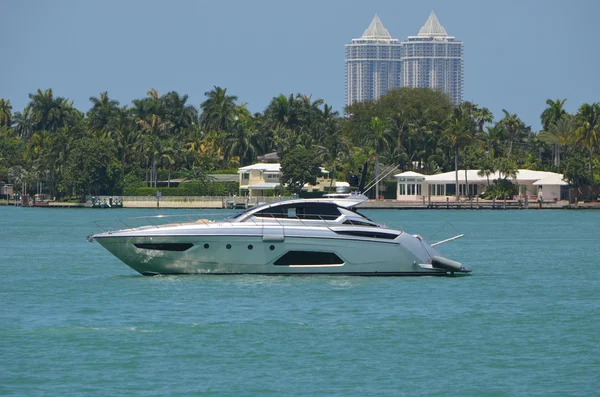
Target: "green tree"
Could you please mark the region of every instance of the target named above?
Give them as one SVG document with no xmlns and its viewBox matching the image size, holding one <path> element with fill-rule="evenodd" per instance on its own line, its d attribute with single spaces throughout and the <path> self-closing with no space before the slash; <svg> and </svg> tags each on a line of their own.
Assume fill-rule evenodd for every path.
<svg viewBox="0 0 600 397">
<path fill-rule="evenodd" d="M 115 100 L 110 99 L 107 91 L 100 93 L 100 97 L 90 97 L 89 100 L 93 103 L 92 108 L 88 111 L 87 116 L 90 128 L 94 131 L 105 131 L 109 124 L 115 117 L 119 110 L 119 102 Z"/>
<path fill-rule="evenodd" d="M 507 111 L 503 109 L 504 117 L 499 123 L 505 130 L 508 141 L 508 149 L 507 156 L 510 158 L 512 154 L 513 145 L 515 141 L 517 141 L 521 139 L 525 130 L 525 126 L 519 117 L 515 114 L 511 114 Z"/>
<path fill-rule="evenodd" d="M 99 195 L 100 194 L 116 194 L 122 187 L 120 177 L 121 173 L 119 161 L 116 159 L 110 146 L 107 142 L 97 138 L 91 137 L 85 137 L 74 142 L 72 149 L 65 167 L 62 188 L 83 198 L 87 194 Z"/>
<path fill-rule="evenodd" d="M 561 153 L 566 146 L 573 143 L 575 140 L 575 131 L 577 127 L 575 121 L 572 116 L 566 115 L 548 125 L 547 129 L 544 130 L 539 133 L 539 138 L 544 142 L 552 145 L 555 147 L 554 154 L 554 165 L 558 168 L 560 167 Z"/>
<path fill-rule="evenodd" d="M 598 148 L 600 140 L 600 101 L 592 104 L 583 104 L 580 108 L 576 116 L 578 127 L 576 131 L 577 142 L 581 144 L 586 150 L 589 156 L 589 161 L 590 183 L 594 185 L 593 157 L 595 152 Z"/>
<path fill-rule="evenodd" d="M 375 178 L 376 182 L 375 186 L 376 190 L 376 199 L 379 199 L 379 155 L 385 151 L 390 146 L 390 130 L 387 124 L 377 117 L 373 117 L 370 122 L 363 138 L 363 144 L 371 150 L 375 157 Z"/>
<path fill-rule="evenodd" d="M 401 89 L 390 90 L 376 101 L 359 102 L 345 108 L 345 113 L 347 117 L 342 120 L 342 130 L 349 143 L 357 146 L 361 145 L 362 135 L 366 127 L 375 116 L 389 124 L 392 141 L 395 149 L 394 157 L 398 159 L 407 157 L 402 155 L 406 153 L 410 162 L 415 161 L 424 162 L 437 152 L 437 144 L 447 119 L 453 108 L 452 102 L 448 96 L 440 91 L 423 88 L 399 88 Z"/>
<path fill-rule="evenodd" d="M 507 158 L 501 158 L 497 160 L 496 167 L 498 172 L 501 177 L 505 179 L 509 178 L 516 179 L 518 174 L 518 167 L 515 161 L 511 159 Z"/>
<path fill-rule="evenodd" d="M 156 187 L 158 177 L 157 166 L 157 161 L 163 154 L 167 148 L 162 139 L 164 134 L 171 126 L 170 122 L 164 121 L 158 116 L 156 114 L 152 114 L 149 120 L 138 120 L 138 124 L 144 133 L 141 140 L 142 144 L 138 147 L 149 156 L 150 174 L 150 182 Z"/>
<path fill-rule="evenodd" d="M 160 98 L 162 105 L 164 119 L 171 122 L 173 134 L 177 137 L 181 137 L 185 131 L 197 125 L 198 125 L 198 111 L 192 106 L 187 104 L 188 99 L 188 95 L 181 95 L 175 91 L 171 91 Z"/>
<path fill-rule="evenodd" d="M 117 109 L 109 120 L 105 128 L 104 137 L 110 140 L 118 152 L 119 157 L 121 161 L 122 178 L 124 178 L 127 166 L 127 160 L 133 153 L 136 142 L 140 136 L 140 131 L 136 130 L 134 122 L 127 107 L 117 108 Z"/>
<path fill-rule="evenodd" d="M 564 100 L 557 99 L 554 101 L 550 99 L 546 100 L 547 107 L 542 113 L 540 117 L 544 131 L 548 131 L 551 125 L 556 123 L 566 115 L 566 112 L 563 107 L 567 99 L 562 99 Z"/>
<path fill-rule="evenodd" d="M 73 108 L 73 103 L 62 97 L 54 97 L 52 89 L 48 89 L 42 92 L 39 88 L 35 94 L 29 94 L 30 102 L 28 106 L 30 109 L 30 117 L 35 131 L 39 131 L 43 130 L 52 132 L 67 126 L 70 123 L 75 122 L 81 118 L 81 113 Z"/>
<path fill-rule="evenodd" d="M 316 153 L 312 150 L 300 147 L 297 147 L 285 153 L 281 161 L 281 184 L 291 191 L 299 194 L 306 183 L 315 184 L 317 177 L 320 173 L 319 163 L 317 162 Z"/>
<path fill-rule="evenodd" d="M 459 200 L 459 184 L 458 180 L 459 158 L 460 149 L 471 140 L 471 134 L 472 130 L 470 117 L 464 107 L 457 106 L 459 107 L 454 108 L 447 122 L 447 127 L 444 131 L 442 136 L 447 145 L 450 147 L 454 156 L 454 160 L 456 200 Z"/>
<path fill-rule="evenodd" d="M 213 90 L 205 92 L 206 100 L 200 104 L 202 112 L 200 119 L 200 124 L 203 129 L 207 131 L 219 130 L 222 131 L 229 131 L 236 113 L 236 106 L 235 102 L 239 98 L 236 96 L 227 95 L 227 89 L 215 86 Z"/>
<path fill-rule="evenodd" d="M 250 113 L 243 107 L 238 107 L 238 111 L 236 116 L 234 116 L 234 122 L 230 132 L 224 137 L 224 149 L 228 156 L 238 157 L 240 160 L 240 165 L 243 166 L 250 164 L 255 157 L 257 151 L 253 137 L 256 132 L 254 129 L 254 122 Z"/>
<path fill-rule="evenodd" d="M 574 155 L 567 158 L 564 163 L 563 173 L 566 181 L 571 185 L 577 187 L 577 198 L 581 197 L 580 196 L 580 188 L 583 186 L 592 184 L 589 178 L 588 170 L 586 170 L 586 165 L 583 156 Z"/>
<path fill-rule="evenodd" d="M 480 166 L 480 168 L 477 172 L 478 176 L 486 176 L 488 189 L 490 186 L 490 179 L 489 177 L 495 173 L 497 169 L 495 161 L 494 160 L 489 158 L 485 158 L 482 162 Z"/>
<path fill-rule="evenodd" d="M 13 119 L 12 112 L 12 105 L 10 104 L 10 100 L 5 100 L 1 98 L 0 99 L 0 127 L 6 126 L 7 127 L 11 127 L 13 122 L 12 119 Z"/>
</svg>

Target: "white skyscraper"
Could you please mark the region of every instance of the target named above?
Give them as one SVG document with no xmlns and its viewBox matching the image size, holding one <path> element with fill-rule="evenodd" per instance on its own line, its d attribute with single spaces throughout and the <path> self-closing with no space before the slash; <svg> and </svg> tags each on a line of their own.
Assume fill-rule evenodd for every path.
<svg viewBox="0 0 600 397">
<path fill-rule="evenodd" d="M 416 36 L 409 36 L 407 41 L 402 42 L 402 87 L 422 87 L 438 89 L 448 94 L 456 105 L 462 101 L 463 79 L 463 43 L 448 35 L 446 31 L 432 11 L 427 21 Z"/>
<path fill-rule="evenodd" d="M 346 104 L 350 105 L 357 102 L 377 99 L 391 89 L 401 87 L 401 45 L 397 39 L 393 39 L 376 14 L 371 23 L 360 38 L 352 39 L 351 43 L 346 44 Z"/>
</svg>

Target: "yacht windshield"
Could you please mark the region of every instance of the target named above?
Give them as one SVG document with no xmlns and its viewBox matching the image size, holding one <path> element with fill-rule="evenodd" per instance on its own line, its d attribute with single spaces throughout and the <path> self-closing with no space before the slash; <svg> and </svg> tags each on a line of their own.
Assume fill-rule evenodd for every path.
<svg viewBox="0 0 600 397">
<path fill-rule="evenodd" d="M 326 220 L 330 220 L 337 219 L 341 214 L 337 206 L 331 203 L 304 203 L 293 203 L 270 207 L 255 212 L 254 215 L 258 217 L 278 218 L 299 219 Z"/>
</svg>

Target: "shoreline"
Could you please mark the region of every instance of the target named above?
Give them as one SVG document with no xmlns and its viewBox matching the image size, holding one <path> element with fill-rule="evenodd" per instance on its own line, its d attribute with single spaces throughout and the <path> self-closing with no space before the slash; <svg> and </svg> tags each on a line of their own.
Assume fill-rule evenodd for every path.
<svg viewBox="0 0 600 397">
<path fill-rule="evenodd" d="M 357 206 L 360 209 L 435 210 L 518 210 L 563 209 L 567 210 L 588 209 L 600 209 L 600 202 L 587 202 L 571 203 L 567 201 L 526 203 L 514 200 L 500 201 L 483 200 L 473 201 L 453 201 L 427 202 L 417 201 L 407 202 L 388 199 L 389 200 L 370 200 Z M 157 205 L 156 200 L 123 200 L 123 207 L 107 208 L 94 208 L 90 202 L 83 203 L 63 202 L 39 202 L 24 208 L 74 208 L 97 209 L 118 209 L 122 208 L 129 209 L 135 208 L 144 209 L 233 209 L 227 206 L 227 200 L 224 198 L 219 200 L 177 201 L 162 200 Z M 13 202 L 0 201 L 0 206 L 6 206 L 21 207 Z M 244 205 L 234 207 L 241 210 L 248 207 Z"/>
</svg>

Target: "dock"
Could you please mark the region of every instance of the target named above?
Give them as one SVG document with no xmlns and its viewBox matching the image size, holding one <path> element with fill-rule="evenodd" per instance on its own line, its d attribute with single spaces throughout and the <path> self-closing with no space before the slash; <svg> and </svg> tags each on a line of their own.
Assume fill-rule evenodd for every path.
<svg viewBox="0 0 600 397">
<path fill-rule="evenodd" d="M 409 201 L 387 200 L 370 200 L 356 207 L 363 209 L 390 209 L 421 210 L 425 209 L 436 210 L 513 210 L 536 209 L 562 209 L 569 208 L 569 201 L 528 202 L 521 200 L 486 200 L 474 199 L 472 200 L 463 200 L 457 201 L 453 200 L 439 201 Z"/>
</svg>

